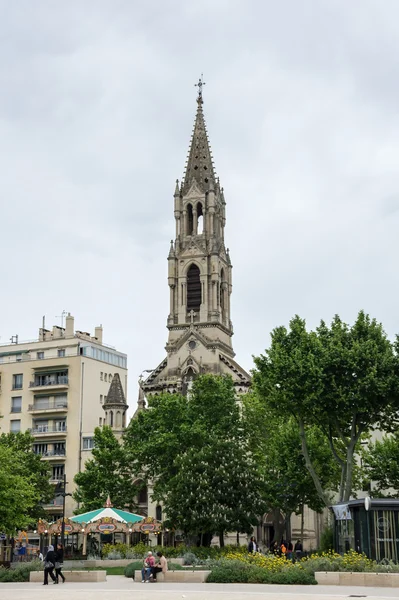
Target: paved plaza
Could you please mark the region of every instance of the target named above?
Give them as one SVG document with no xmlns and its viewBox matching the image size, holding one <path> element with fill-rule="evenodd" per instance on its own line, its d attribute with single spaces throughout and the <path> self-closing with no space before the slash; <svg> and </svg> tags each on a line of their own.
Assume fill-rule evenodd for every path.
<svg viewBox="0 0 399 600">
<path fill-rule="evenodd" d="M 0 600 L 42 600 L 46 598 L 54 600 L 108 600 L 175 600 L 272 600 L 276 599 L 287 600 L 341 600 L 347 598 L 365 597 L 369 600 L 389 598 L 398 598 L 399 590 L 392 588 L 376 588 L 329 586 L 288 586 L 245 584 L 182 584 L 168 583 L 146 584 L 136 583 L 131 580 L 121 576 L 109 576 L 106 583 L 68 583 L 55 586 L 51 584 L 47 587 L 34 583 L 10 583 L 0 584 Z"/>
</svg>

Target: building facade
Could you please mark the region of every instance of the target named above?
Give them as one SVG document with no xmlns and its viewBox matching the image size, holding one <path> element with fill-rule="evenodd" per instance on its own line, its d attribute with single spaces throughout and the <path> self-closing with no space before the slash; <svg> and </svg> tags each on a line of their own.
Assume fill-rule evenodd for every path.
<svg viewBox="0 0 399 600">
<path fill-rule="evenodd" d="M 110 424 L 111 414 L 115 425 L 120 423 L 120 428 L 125 426 L 127 374 L 127 356 L 103 344 L 103 330 L 101 326 L 96 328 L 94 336 L 84 332 L 74 330 L 74 318 L 68 314 L 65 327 L 54 326 L 51 331 L 40 327 L 38 340 L 19 343 L 16 336 L 11 344 L 0 347 L 0 432 L 8 433 L 29 430 L 34 438 L 33 450 L 49 463 L 51 470 L 51 480 L 56 484 L 67 476 L 67 493 L 74 492 L 74 475 L 84 469 L 85 461 L 90 458 L 95 427 Z M 55 496 L 53 502 L 45 507 L 50 521 L 62 517 L 62 496 Z M 110 388 L 118 388 L 118 398 L 123 397 L 123 405 L 107 404 Z M 69 495 L 66 499 L 66 514 L 70 516 L 77 505 Z M 106 411 L 103 406 L 110 406 Z M 116 398 L 114 391 L 111 397 Z"/>
<path fill-rule="evenodd" d="M 141 385 L 146 396 L 163 392 L 186 392 L 193 379 L 201 373 L 228 374 L 232 376 L 238 393 L 246 391 L 250 385 L 250 376 L 236 363 L 232 344 L 233 328 L 231 317 L 232 267 L 229 252 L 225 245 L 226 203 L 223 189 L 215 172 L 203 112 L 202 83 L 200 79 L 195 121 L 185 173 L 181 185 L 177 180 L 174 195 L 175 238 L 171 243 L 168 259 L 168 282 L 170 293 L 170 302 L 167 326 L 169 333 L 166 348 L 166 357 Z"/>
</svg>

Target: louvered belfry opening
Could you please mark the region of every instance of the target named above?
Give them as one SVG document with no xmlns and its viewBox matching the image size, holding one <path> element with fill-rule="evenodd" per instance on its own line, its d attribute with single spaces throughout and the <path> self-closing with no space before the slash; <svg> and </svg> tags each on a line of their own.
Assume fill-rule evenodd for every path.
<svg viewBox="0 0 399 600">
<path fill-rule="evenodd" d="M 188 270 L 187 275 L 187 311 L 195 310 L 193 311 L 199 311 L 201 303 L 201 292 L 200 269 L 195 264 L 191 264 Z"/>
</svg>

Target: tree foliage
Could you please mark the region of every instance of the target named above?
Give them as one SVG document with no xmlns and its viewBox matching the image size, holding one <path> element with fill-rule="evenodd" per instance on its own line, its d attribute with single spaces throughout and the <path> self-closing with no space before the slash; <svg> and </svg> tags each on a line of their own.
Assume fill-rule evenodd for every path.
<svg viewBox="0 0 399 600">
<path fill-rule="evenodd" d="M 168 522 L 171 526 L 181 529 L 187 534 L 219 534 L 222 540 L 225 531 L 238 531 L 249 532 L 263 509 L 261 498 L 261 485 L 255 463 L 246 438 L 232 380 L 228 377 L 203 375 L 196 380 L 188 397 L 166 394 L 149 399 L 149 409 L 144 411 L 131 423 L 125 436 L 125 443 L 130 453 L 132 467 L 135 472 L 153 481 L 153 498 L 162 501 Z"/>
<path fill-rule="evenodd" d="M 0 435 L 0 530 L 12 534 L 15 529 L 25 528 L 44 515 L 41 503 L 49 501 L 53 494 L 54 488 L 49 482 L 49 472 L 48 465 L 32 451 L 33 438 L 27 433 L 12 433 Z"/>
<path fill-rule="evenodd" d="M 316 426 L 328 443 L 332 454 L 340 469 L 339 501 L 349 501 L 353 485 L 355 457 L 362 435 L 377 427 L 383 429 L 398 422 L 399 395 L 398 390 L 398 359 L 396 348 L 388 339 L 381 325 L 361 311 L 353 326 L 348 326 L 336 315 L 329 328 L 323 321 L 315 331 L 307 331 L 305 321 L 297 316 L 290 322 L 289 331 L 284 327 L 277 327 L 272 333 L 271 347 L 264 354 L 255 359 L 254 381 L 257 392 L 272 412 L 283 417 L 295 419 L 301 439 L 301 445 L 307 469 L 311 475 L 319 495 L 325 505 L 330 505 L 331 497 L 316 470 L 314 461 L 309 450 L 309 428 Z"/>
<path fill-rule="evenodd" d="M 369 480 L 375 484 L 375 490 L 379 495 L 398 497 L 399 491 L 399 431 L 395 431 L 393 435 L 385 436 L 381 439 L 369 444 L 367 449 L 363 454 L 363 460 L 364 468 Z M 393 494 L 389 493 L 390 488 L 394 490 Z"/>
<path fill-rule="evenodd" d="M 77 474 L 74 479 L 78 487 L 73 494 L 74 500 L 80 504 L 79 509 L 80 513 L 96 509 L 103 505 L 109 494 L 114 505 L 120 508 L 128 508 L 131 512 L 137 509 L 136 498 L 139 488 L 133 481 L 131 470 L 124 447 L 115 436 L 109 425 L 102 428 L 96 428 L 94 434 L 94 442 L 95 446 L 92 452 L 92 458 L 85 462 L 85 470 Z"/>
</svg>

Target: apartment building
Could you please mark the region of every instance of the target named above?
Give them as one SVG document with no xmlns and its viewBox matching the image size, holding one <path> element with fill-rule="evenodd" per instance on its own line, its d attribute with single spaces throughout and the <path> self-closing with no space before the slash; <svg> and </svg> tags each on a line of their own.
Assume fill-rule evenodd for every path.
<svg viewBox="0 0 399 600">
<path fill-rule="evenodd" d="M 103 326 L 95 328 L 94 336 L 74 329 L 74 317 L 67 314 L 65 327 L 54 326 L 51 331 L 40 327 L 38 340 L 20 343 L 17 337 L 13 338 L 13 343 L 0 346 L 0 433 L 30 431 L 34 439 L 33 450 L 50 463 L 52 480 L 55 484 L 67 477 L 67 492 L 72 492 L 75 486 L 73 480 L 76 473 L 84 469 L 85 462 L 91 455 L 95 427 L 104 425 L 108 412 L 104 408 L 113 379 L 122 388 L 125 399 L 127 388 L 127 355 L 103 344 Z M 45 507 L 50 520 L 62 517 L 62 496 L 55 496 L 53 502 Z M 76 505 L 69 495 L 66 499 L 66 514 L 71 515 Z"/>
</svg>

